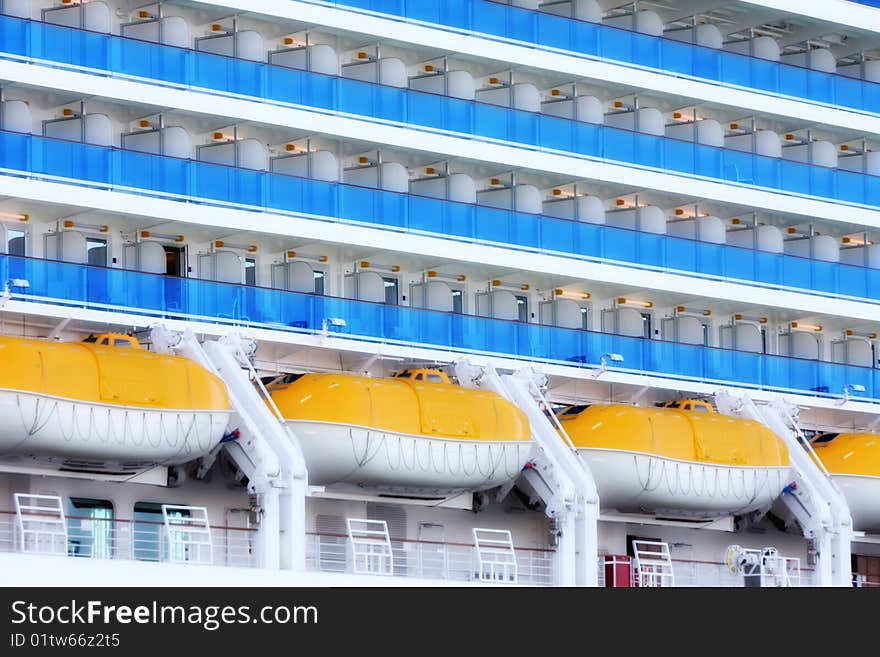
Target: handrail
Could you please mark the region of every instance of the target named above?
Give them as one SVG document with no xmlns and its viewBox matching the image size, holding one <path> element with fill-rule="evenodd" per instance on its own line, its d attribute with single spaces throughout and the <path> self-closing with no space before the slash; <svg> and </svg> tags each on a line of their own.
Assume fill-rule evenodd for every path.
<svg viewBox="0 0 880 657">
<path fill-rule="evenodd" d="M 853 172 L 834 167 L 827 167 L 818 164 L 796 162 L 778 158 L 763 156 L 759 154 L 722 147 L 715 147 L 673 137 L 650 135 L 632 130 L 600 124 L 592 124 L 574 119 L 542 114 L 538 112 L 528 112 L 524 111 L 474 100 L 462 100 L 436 93 L 394 87 L 335 76 L 264 62 L 232 58 L 227 55 L 216 55 L 244 64 L 256 66 L 264 66 L 270 69 L 283 69 L 301 72 L 310 76 L 320 76 L 330 79 L 343 80 L 348 84 L 382 87 L 393 89 L 402 93 L 417 96 L 422 94 L 439 98 L 447 98 L 454 102 L 469 103 L 482 106 L 492 107 L 518 115 L 529 116 L 543 116 L 554 121 L 561 121 L 592 126 L 603 133 L 607 132 L 612 135 L 617 133 L 639 135 L 647 139 L 653 139 L 692 145 L 712 151 L 728 152 L 737 156 L 747 156 L 755 158 L 757 162 L 770 161 L 786 161 L 789 165 L 804 169 L 807 173 L 816 169 L 823 169 L 834 172 L 841 171 L 853 176 L 864 176 L 868 179 L 878 178 L 872 174 Z M 868 199 L 855 200 L 825 196 L 783 187 L 778 187 L 766 186 L 760 188 L 768 188 L 783 194 L 804 194 L 809 197 L 856 204 L 861 206 L 871 205 Z M 612 162 L 628 165 L 653 167 L 653 165 L 636 162 L 631 162 L 625 159 L 614 159 L 608 156 L 604 151 L 599 153 L 553 148 L 563 153 L 570 153 L 575 156 L 598 158 Z M 214 53 L 205 53 L 201 51 L 156 43 L 147 41 L 135 40 L 162 49 L 178 50 L 189 53 L 196 53 L 200 56 L 207 56 L 214 57 Z M 667 166 L 658 168 L 662 170 L 689 176 L 694 175 L 711 179 L 716 179 L 723 183 L 730 182 L 721 177 L 671 168 Z M 75 28 L 44 23 L 13 17 L 9 18 L 41 25 L 47 25 L 54 29 L 74 31 L 82 31 Z M 539 140 L 534 143 L 526 141 L 521 143 L 522 147 L 535 148 L 546 148 Z M 130 37 L 98 33 L 90 33 L 113 39 L 130 40 Z M 340 107 L 327 107 L 319 106 L 318 109 L 326 111 L 340 111 Z M 236 90 L 236 96 L 251 96 L 246 91 Z M 465 133 L 470 137 L 482 137 L 486 136 L 475 132 Z M 214 89 L 208 86 L 187 84 L 188 87 L 195 87 L 207 89 Z M 419 125 L 407 117 L 406 124 Z M 446 132 L 447 128 L 437 128 L 428 125 L 428 129 L 439 129 Z M 381 118 L 371 117 L 367 114 L 355 114 L 368 118 Z M 448 129 L 453 134 L 459 134 L 458 130 Z M 111 73 L 125 73 L 121 71 L 111 70 Z M 94 70 L 108 70 L 106 66 Z M 143 79 L 153 80 L 153 77 L 147 76 Z M 282 100 L 284 99 L 265 98 L 269 100 Z M 756 185 L 760 183 L 752 182 L 747 184 Z M 52 62 L 56 64 L 56 60 L 48 59 Z M 205 83 L 200 78 L 199 83 Z M 33 56 L 28 52 L 27 57 Z M 58 64 L 65 65 L 64 61 Z M 39 59 L 33 61 L 39 63 Z M 496 139 L 490 136 L 486 138 Z M 514 140 L 510 143 L 518 143 Z"/>
<path fill-rule="evenodd" d="M 716 244 L 699 240 L 579 221 L 547 214 L 534 214 L 337 182 L 327 182 L 270 171 L 249 169 L 68 140 L 0 130 L 0 137 L 21 141 L 21 149 L 54 148 L 55 144 L 69 144 L 86 152 L 105 152 L 123 158 L 146 158 L 155 163 L 198 168 L 194 171 L 181 170 L 180 177 L 187 173 L 185 194 L 167 190 L 168 182 L 159 182 L 153 187 L 144 185 L 128 186 L 117 171 L 106 170 L 99 181 L 58 176 L 45 160 L 37 167 L 31 160 L 19 162 L 12 148 L 0 164 L 8 163 L 7 172 L 25 171 L 32 175 L 67 184 L 101 187 L 106 184 L 118 192 L 167 196 L 175 200 L 193 197 L 203 203 L 301 215 L 313 220 L 374 226 L 384 230 L 443 236 L 448 239 L 503 247 L 519 251 L 546 253 L 556 256 L 678 274 L 685 273 L 715 280 L 758 284 L 769 289 L 784 289 L 833 298 L 848 298 L 873 303 L 880 301 L 872 292 L 880 283 L 880 270 L 862 265 L 826 261 L 784 253 L 772 253 L 731 244 Z M 199 175 L 223 169 L 233 172 L 256 172 L 269 182 L 291 180 L 333 192 L 330 201 L 301 201 L 260 190 L 256 205 L 250 198 L 233 201 L 207 196 L 211 191 L 198 187 Z M 387 201 L 404 201 L 397 216 L 383 222 L 381 215 L 356 216 L 364 211 L 344 205 L 349 190 L 363 190 L 373 197 L 366 200 L 372 204 Z M 412 203 L 430 203 L 437 216 L 430 219 L 437 225 L 422 226 Z M 464 208 L 463 228 L 453 222 L 442 232 L 440 213 Z M 535 221 L 535 230 L 510 233 L 519 223 Z M 573 242 L 560 242 L 549 236 L 570 231 Z M 621 246 L 631 238 L 645 240 L 634 249 L 626 249 Z M 772 274 L 761 273 L 759 258 L 769 258 L 772 262 L 763 264 Z M 732 262 L 740 265 L 728 275 L 714 271 L 732 267 Z M 710 261 L 715 265 L 689 266 L 691 262 Z M 502 234 L 494 235 L 493 226 L 502 228 Z M 638 255 L 640 246 L 647 247 L 646 252 Z M 739 259 L 752 257 L 743 266 Z M 852 288 L 850 295 L 841 281 Z"/>
<path fill-rule="evenodd" d="M 405 7 L 396 11 L 385 4 L 378 10 L 363 8 L 363 0 L 302 0 L 312 5 L 342 7 L 349 11 L 448 30 L 499 42 L 528 47 L 585 59 L 607 61 L 629 67 L 636 67 L 679 77 L 685 76 L 694 80 L 752 90 L 759 93 L 791 98 L 809 103 L 837 107 L 870 115 L 876 113 L 866 108 L 867 103 L 860 105 L 851 103 L 847 104 L 800 94 L 787 93 L 780 89 L 765 88 L 754 84 L 726 81 L 720 74 L 715 77 L 666 68 L 656 62 L 646 63 L 635 57 L 627 59 L 615 53 L 604 53 L 600 47 L 594 48 L 595 52 L 562 46 L 557 43 L 545 44 L 535 37 L 511 36 L 503 30 L 505 21 L 497 21 L 500 26 L 496 32 L 487 31 L 481 23 L 481 29 L 475 29 L 469 16 L 463 17 L 461 21 L 428 19 L 411 17 Z M 686 49 L 697 58 L 702 53 L 729 57 L 750 64 L 778 67 L 781 75 L 790 70 L 793 75 L 787 77 L 823 75 L 862 85 L 867 92 L 873 87 L 880 91 L 880 85 L 869 80 L 820 71 L 796 64 L 765 59 L 749 55 L 671 39 L 663 35 L 651 35 L 623 28 L 516 6 L 494 0 L 483 0 L 488 4 L 521 16 L 534 16 L 551 20 L 567 21 L 573 26 L 581 25 L 597 30 L 600 42 L 603 34 L 617 34 L 646 43 L 668 44 L 673 47 Z M 473 11 L 473 7 L 479 5 L 479 0 L 466 0 L 465 5 Z"/>
<path fill-rule="evenodd" d="M 750 357 L 780 359 L 793 362 L 816 363 L 859 370 L 876 371 L 877 367 L 844 364 L 825 360 L 766 353 L 762 353 L 727 347 L 689 344 L 661 338 L 647 338 L 616 333 L 578 328 L 569 328 L 546 324 L 541 324 L 461 313 L 351 298 L 293 291 L 263 286 L 224 282 L 192 277 L 177 277 L 129 269 L 109 267 L 47 259 L 30 256 L 14 256 L 0 253 L 0 265 L 5 259 L 57 264 L 63 268 L 93 270 L 101 270 L 114 273 L 129 274 L 138 277 L 153 277 L 157 279 L 208 284 L 220 288 L 265 290 L 295 297 L 309 297 L 319 300 L 348 302 L 367 307 L 395 309 L 439 316 L 457 316 L 502 325 L 515 325 L 548 329 L 643 342 L 682 346 L 696 350 L 708 350 L 712 352 L 740 354 Z M 34 297 L 29 293 L 12 293 L 12 298 L 18 300 L 27 300 Z M 164 312 L 173 315 L 174 309 L 165 308 Z M 80 303 L 84 300 L 70 299 L 74 302 Z"/>
</svg>

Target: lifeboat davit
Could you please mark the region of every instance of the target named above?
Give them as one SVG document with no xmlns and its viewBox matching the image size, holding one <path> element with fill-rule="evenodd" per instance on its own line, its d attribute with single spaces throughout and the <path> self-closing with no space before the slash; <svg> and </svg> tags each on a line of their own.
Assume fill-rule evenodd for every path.
<svg viewBox="0 0 880 657">
<path fill-rule="evenodd" d="M 662 408 L 649 408 L 618 405 L 585 405 L 568 407 L 558 414 L 559 420 L 583 459 L 587 460 L 596 481 L 601 506 L 624 512 L 637 512 L 686 517 L 714 518 L 768 508 L 791 481 L 792 473 L 785 445 L 771 430 L 760 423 L 718 414 L 707 402 L 689 400 L 673 402 Z"/>
<path fill-rule="evenodd" d="M 311 485 L 349 484 L 388 491 L 448 494 L 489 489 L 515 479 L 528 461 L 531 449 L 529 423 L 524 413 L 502 397 L 489 391 L 467 389 L 451 383 L 444 372 L 429 370 L 405 370 L 390 378 L 314 373 L 281 377 L 267 386 L 273 401 L 299 440 L 307 465 Z"/>
<path fill-rule="evenodd" d="M 824 433 L 814 438 L 811 443 L 817 455 L 846 498 L 853 521 L 854 529 L 864 531 L 880 531 L 880 435 L 867 433 Z"/>
<path fill-rule="evenodd" d="M 7 463 L 36 462 L 69 470 L 120 474 L 140 471 L 154 466 L 180 464 L 207 454 L 224 437 L 231 408 L 224 383 L 214 375 L 187 358 L 153 353 L 142 349 L 136 339 L 126 335 L 102 334 L 78 343 L 0 336 L 0 459 Z"/>
</svg>

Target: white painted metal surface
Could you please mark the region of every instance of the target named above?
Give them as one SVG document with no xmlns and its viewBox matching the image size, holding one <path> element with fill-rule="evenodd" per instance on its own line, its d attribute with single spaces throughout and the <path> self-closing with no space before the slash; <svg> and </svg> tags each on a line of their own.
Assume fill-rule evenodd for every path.
<svg viewBox="0 0 880 657">
<path fill-rule="evenodd" d="M 253 491 L 261 496 L 263 511 L 261 532 L 264 536 L 261 561 L 267 566 L 301 570 L 305 567 L 305 497 L 307 486 L 307 472 L 304 459 L 295 436 L 282 424 L 280 413 L 271 400 L 252 367 L 247 353 L 251 348 L 238 334 L 230 334 L 219 340 L 201 345 L 191 332 L 178 336 L 156 326 L 153 330 L 153 343 L 165 349 L 176 349 L 220 376 L 227 385 L 232 406 L 237 415 L 242 438 L 230 445 L 230 454 L 253 474 L 249 484 Z"/>
<path fill-rule="evenodd" d="M 479 528 L 473 528 L 472 532 L 478 561 L 478 576 L 481 581 L 516 584 L 518 579 L 517 559 L 510 530 L 499 530 Z"/>
<path fill-rule="evenodd" d="M 207 507 L 163 504 L 161 508 L 166 540 L 167 560 L 173 563 L 194 563 L 210 565 L 214 562 L 213 545 Z"/>
<path fill-rule="evenodd" d="M 537 374 L 530 369 L 523 369 L 512 375 L 500 376 L 492 366 L 476 367 L 464 361 L 458 361 L 455 366 L 456 374 L 461 385 L 486 388 L 507 398 L 525 412 L 530 422 L 532 438 L 541 454 L 535 459 L 536 467 L 525 470 L 526 477 L 537 477 L 536 491 L 544 497 L 547 515 L 556 521 L 558 528 L 557 559 L 560 585 L 597 586 L 596 564 L 598 557 L 598 518 L 599 500 L 594 481 L 588 468 L 577 456 L 573 445 L 556 419 L 535 380 Z"/>
<path fill-rule="evenodd" d="M 756 405 L 747 394 L 735 395 L 728 391 L 720 391 L 715 397 L 719 411 L 731 415 L 739 415 L 765 424 L 784 441 L 788 448 L 789 456 L 798 477 L 798 496 L 796 500 L 805 535 L 814 539 L 817 544 L 817 564 L 814 582 L 820 586 L 851 586 L 851 564 L 852 520 L 846 500 L 827 472 L 803 434 L 792 411 L 791 405 L 781 398 L 760 406 Z M 794 499 L 784 495 L 782 500 Z"/>
<path fill-rule="evenodd" d="M 642 588 L 665 587 L 675 587 L 675 575 L 669 545 L 665 542 L 637 540 L 633 540 L 632 544 L 634 555 L 633 565 L 636 585 Z"/>
<path fill-rule="evenodd" d="M 345 518 L 353 565 L 353 573 L 358 574 L 369 574 L 390 576 L 394 574 L 394 559 L 387 522 L 383 520 L 375 520 L 352 518 Z"/>
<path fill-rule="evenodd" d="M 59 496 L 20 493 L 16 493 L 12 496 L 14 500 L 20 552 L 25 553 L 55 555 L 66 555 L 68 551 L 68 535 L 63 503 Z"/>
</svg>

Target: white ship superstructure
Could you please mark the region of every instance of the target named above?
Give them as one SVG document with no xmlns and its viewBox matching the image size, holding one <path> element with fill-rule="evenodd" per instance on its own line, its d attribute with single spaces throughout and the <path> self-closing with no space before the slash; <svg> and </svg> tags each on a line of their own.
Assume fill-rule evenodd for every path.
<svg viewBox="0 0 880 657">
<path fill-rule="evenodd" d="M 868 2 L 509 0 L 167 0 L 0 0 L 0 568 L 12 583 L 333 585 L 880 586 L 880 11 Z"/>
</svg>

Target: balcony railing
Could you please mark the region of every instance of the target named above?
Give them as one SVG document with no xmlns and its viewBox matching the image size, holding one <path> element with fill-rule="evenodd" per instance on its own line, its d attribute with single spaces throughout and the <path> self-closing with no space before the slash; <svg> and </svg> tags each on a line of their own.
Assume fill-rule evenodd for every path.
<svg viewBox="0 0 880 657">
<path fill-rule="evenodd" d="M 464 354 L 477 353 L 578 367 L 597 367 L 603 354 L 613 353 L 623 355 L 622 370 L 665 377 L 827 397 L 841 397 L 845 389 L 857 390 L 856 398 L 880 402 L 880 369 L 579 330 L 257 287 L 167 276 L 117 269 L 6 255 L 0 257 L 0 280 L 25 279 L 30 283 L 26 294 L 15 294 L 21 299 L 174 318 L 196 319 L 279 330 L 317 333 L 329 327 L 341 337 L 403 345 L 416 345 Z M 330 317 L 345 322 L 327 322 Z"/>
<path fill-rule="evenodd" d="M 610 60 L 677 76 L 685 76 L 826 105 L 833 105 L 875 114 L 880 112 L 880 84 L 840 75 L 738 54 L 613 27 L 521 8 L 490 0 L 328 0 L 314 3 L 362 9 L 416 21 L 429 23 L 543 49 L 596 59 Z"/>
<path fill-rule="evenodd" d="M 194 563 L 218 566 L 239 567 L 259 567 L 255 545 L 257 530 L 237 527 L 211 527 L 212 559 L 210 564 L 206 564 L 204 551 L 193 549 L 181 542 L 169 542 L 165 532 L 164 523 L 145 520 L 110 519 L 89 516 L 67 516 L 67 545 L 61 545 L 56 541 L 22 540 L 15 513 L 11 511 L 0 511 L 0 553 L 9 552 L 53 555 L 78 558 L 128 560 L 156 562 Z"/>
<path fill-rule="evenodd" d="M 636 265 L 647 269 L 694 274 L 707 278 L 746 281 L 764 286 L 876 301 L 880 300 L 880 270 L 649 233 L 558 218 L 344 184 L 325 182 L 276 173 L 240 168 L 17 133 L 0 131 L 0 167 L 6 174 L 15 173 L 64 181 L 68 183 L 205 203 L 302 215 L 315 219 L 366 224 L 393 230 L 435 235 L 450 239 L 497 245 L 576 258 Z"/>
<path fill-rule="evenodd" d="M 532 148 L 696 177 L 865 206 L 880 206 L 880 177 L 685 141 L 411 90 L 385 86 L 120 37 L 2 16 L 0 20 L 0 50 L 8 54 L 31 58 L 40 63 L 56 63 L 160 81 L 178 86 L 202 88 L 380 120 L 407 124 Z"/>
<path fill-rule="evenodd" d="M 674 575 L 674 586 L 679 587 L 698 587 L 729 588 L 744 587 L 744 575 L 733 573 L 725 563 L 715 561 L 673 558 L 671 562 Z M 790 571 L 792 587 L 808 586 L 813 570 L 809 568 L 799 568 L 795 571 Z M 605 561 L 606 557 L 602 556 L 599 560 L 599 586 L 613 586 L 611 582 L 606 583 L 606 578 L 608 571 Z M 630 571 L 630 578 L 625 582 L 618 580 L 617 586 L 636 586 L 634 571 Z"/>
<path fill-rule="evenodd" d="M 478 557 L 475 546 L 471 544 L 392 538 L 393 576 L 461 582 L 480 582 Z M 354 569 L 351 544 L 345 534 L 311 533 L 307 536 L 306 567 L 310 570 L 334 573 L 352 573 Z M 551 586 L 556 583 L 554 564 L 555 551 L 532 548 L 515 548 L 518 575 L 515 583 L 520 585 Z"/>
</svg>

